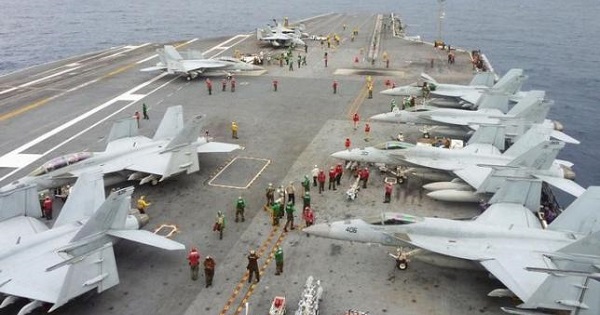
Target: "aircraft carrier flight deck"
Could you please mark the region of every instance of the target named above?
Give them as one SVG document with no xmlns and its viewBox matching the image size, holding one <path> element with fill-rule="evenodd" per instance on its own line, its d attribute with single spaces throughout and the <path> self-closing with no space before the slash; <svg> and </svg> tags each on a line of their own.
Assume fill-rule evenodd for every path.
<svg viewBox="0 0 600 315">
<path fill-rule="evenodd" d="M 350 308 L 375 314 L 414 315 L 503 314 L 500 306 L 514 306 L 515 301 L 488 297 L 488 292 L 504 286 L 485 272 L 437 267 L 415 260 L 405 272 L 395 269 L 394 259 L 387 255 L 396 249 L 306 236 L 299 206 L 296 212 L 297 229 L 284 233 L 283 226 L 272 228 L 270 214 L 264 210 L 266 185 L 285 186 L 293 180 L 299 192 L 301 179 L 316 165 L 326 171 L 339 162 L 328 155 L 343 149 L 347 137 L 355 148 L 385 142 L 402 131 L 409 142 L 422 136 L 417 127 L 371 122 L 370 141 L 365 141 L 364 124 L 367 117 L 390 110 L 391 97 L 380 94 L 388 80 L 399 86 L 418 81 L 423 71 L 442 82 L 468 84 L 474 71 L 469 53 L 458 48 L 454 65 L 447 62 L 447 51 L 434 48 L 431 44 L 407 40 L 378 24 L 387 14 L 328 14 L 302 21 L 310 35 L 339 34 L 340 43 L 329 48 L 318 40 L 306 39 L 307 54 L 302 46 L 294 49 L 293 71 L 275 59 L 283 50 L 260 45 L 254 32 L 213 39 L 186 39 L 173 43 L 134 43 L 34 67 L 0 77 L 0 187 L 24 176 L 48 160 L 71 152 L 102 151 L 113 121 L 133 116 L 146 103 L 150 120 L 140 120 L 139 134 L 152 136 L 168 106 L 182 104 L 186 121 L 199 114 L 206 114 L 202 129 L 217 141 L 235 143 L 246 148 L 226 154 L 200 154 L 200 172 L 171 178 L 156 185 L 135 185 L 134 200 L 143 194 L 150 201 L 148 230 L 177 227 L 172 239 L 199 250 L 203 258 L 210 254 L 217 263 L 213 286 L 205 289 L 203 276 L 192 282 L 185 251 L 167 252 L 121 240 L 114 248 L 121 283 L 101 294 L 87 293 L 59 308 L 54 314 L 243 314 L 246 301 L 252 314 L 267 314 L 274 296 L 286 296 L 288 313 L 294 312 L 308 275 L 320 280 L 324 291 L 320 307 L 321 314 L 341 315 Z M 346 171 L 340 188 L 319 193 L 310 187 L 317 223 L 376 214 L 386 211 L 450 218 L 470 218 L 480 213 L 477 205 L 439 203 L 424 196 L 419 179 L 411 179 L 394 189 L 391 203 L 383 203 L 385 176 L 372 167 L 369 187 L 360 191 L 357 200 L 348 201 L 345 192 L 354 180 Z M 234 74 L 237 84 L 235 92 L 221 90 L 222 72 L 187 81 L 185 77 L 138 71 L 157 63 L 156 50 L 166 44 L 174 44 L 179 51 L 197 50 L 207 57 L 245 55 L 271 56 L 270 65 L 265 58 L 263 71 Z M 258 251 L 261 281 L 252 285 L 247 283 L 246 257 L 250 249 Z M 282 245 L 285 255 L 284 273 L 276 277 L 272 251 Z M 212 230 L 217 211 L 225 212 L 227 219 L 223 240 Z M 246 201 L 246 222 L 234 222 L 235 201 L 241 195 Z M 368 98 L 366 79 L 371 76 L 374 83 L 373 99 Z M 232 139 L 230 127 L 232 120 L 239 125 L 239 139 Z M 25 301 L 3 310 L 0 314 L 16 314 Z M 351 118 L 356 111 L 361 115 L 360 125 L 355 131 Z M 213 80 L 212 96 L 207 93 L 205 78 Z M 297 66 L 296 55 L 306 56 L 306 65 Z M 388 69 L 381 55 L 385 52 L 390 60 Z M 279 82 L 277 92 L 273 91 L 273 80 Z M 332 90 L 334 80 L 338 82 L 336 95 Z M 257 21 L 258 28 L 269 21 Z M 359 33 L 351 40 L 354 28 Z M 34 314 L 45 313 L 40 308 Z"/>
</svg>

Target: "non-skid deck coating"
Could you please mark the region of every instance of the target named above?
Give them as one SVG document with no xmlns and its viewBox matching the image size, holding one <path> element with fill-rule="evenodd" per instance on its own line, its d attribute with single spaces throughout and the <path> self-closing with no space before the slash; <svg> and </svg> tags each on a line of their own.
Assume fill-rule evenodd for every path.
<svg viewBox="0 0 600 315">
<path fill-rule="evenodd" d="M 147 103 L 151 120 L 141 122 L 140 133 L 151 137 L 168 106 L 182 104 L 186 118 L 206 113 L 205 127 L 217 141 L 230 142 L 230 121 L 238 122 L 240 139 L 234 141 L 247 149 L 226 154 L 200 155 L 201 172 L 168 180 L 156 186 L 136 187 L 134 198 L 144 194 L 153 205 L 147 210 L 152 220 L 145 229 L 153 230 L 166 223 L 181 230 L 172 237 L 189 247 L 197 246 L 203 256 L 212 255 L 217 264 L 213 288 L 204 288 L 203 278 L 191 282 L 185 252 L 167 252 L 124 241 L 114 246 L 121 283 L 101 294 L 89 293 L 56 310 L 55 314 L 242 314 L 242 306 L 248 301 L 251 314 L 266 314 L 275 295 L 286 295 L 289 313 L 294 311 L 308 274 L 322 280 L 324 291 L 320 314 L 340 314 L 349 309 L 368 311 L 372 314 L 501 314 L 500 305 L 514 305 L 516 301 L 487 298 L 486 293 L 501 286 L 484 273 L 441 268 L 414 261 L 406 272 L 394 271 L 394 263 L 387 253 L 395 249 L 308 237 L 297 229 L 286 234 L 271 227 L 268 213 L 263 210 L 265 189 L 269 182 L 277 186 L 293 181 L 299 182 L 316 164 L 325 169 L 337 163 L 329 154 L 343 148 L 344 139 L 349 137 L 355 147 L 387 140 L 401 128 L 410 141 L 418 137 L 414 127 L 372 124 L 371 141 L 364 142 L 363 123 L 354 131 L 349 117 L 356 111 L 364 118 L 390 109 L 390 98 L 379 94 L 385 80 L 390 79 L 401 85 L 417 81 L 421 72 L 426 72 L 442 82 L 468 83 L 472 77 L 470 60 L 465 52 L 457 52 L 455 65 L 446 64 L 446 52 L 434 50 L 430 45 L 411 42 L 392 37 L 390 32 L 382 33 L 378 59 L 385 50 L 391 59 L 391 69 L 386 69 L 380 60 L 373 66 L 364 59 L 372 37 L 377 15 L 361 14 L 332 14 L 305 21 L 308 32 L 319 35 L 337 33 L 343 38 L 339 47 L 322 48 L 319 42 L 308 40 L 307 66 L 290 70 L 277 64 L 265 65 L 267 72 L 261 75 L 237 76 L 238 85 L 235 93 L 220 91 L 220 76 L 212 77 L 216 91 L 209 97 L 202 79 L 189 82 L 184 79 L 137 71 L 158 62 L 154 50 L 163 44 L 132 44 L 23 70 L 0 78 L 0 160 L 17 161 L 22 157 L 40 158 L 22 169 L 0 168 L 0 186 L 24 175 L 48 159 L 70 152 L 104 149 L 106 137 L 114 120 L 132 115 Z M 345 175 L 340 189 L 319 194 L 311 190 L 317 222 L 378 213 L 382 211 L 401 211 L 419 215 L 459 218 L 473 216 L 478 211 L 470 205 L 443 204 L 429 200 L 421 193 L 419 181 L 412 180 L 396 189 L 391 204 L 383 204 L 383 176 L 372 167 L 371 185 L 353 203 L 345 200 L 344 191 L 350 186 L 350 178 Z M 203 50 L 208 55 L 233 55 L 235 50 L 245 53 L 281 53 L 258 45 L 253 35 L 242 34 L 228 37 L 177 42 L 181 49 Z M 260 253 L 261 281 L 253 287 L 246 283 L 246 255 L 251 248 Z M 228 219 L 224 239 L 220 241 L 211 229 L 217 211 L 225 211 Z M 283 246 L 285 257 L 284 275 L 274 276 L 275 266 L 269 256 L 277 245 Z M 233 223 L 235 201 L 241 192 L 247 203 L 246 223 Z M 237 156 L 259 158 L 271 162 L 261 171 L 263 160 L 245 166 L 236 162 L 225 168 Z M 365 84 L 366 75 L 372 75 L 375 83 L 374 99 L 368 99 Z M 212 186 L 210 180 L 233 186 L 245 186 L 259 174 L 245 190 Z M 13 314 L 24 305 L 24 301 L 0 313 Z M 339 81 L 339 94 L 332 94 L 332 80 Z M 349 38 L 354 27 L 360 30 L 354 43 Z M 279 83 L 278 92 L 272 92 L 272 82 L 275 78 Z M 323 60 L 325 50 L 330 55 L 327 69 Z M 216 176 L 222 169 L 228 177 Z M 298 212 L 295 223 L 301 224 Z"/>
</svg>

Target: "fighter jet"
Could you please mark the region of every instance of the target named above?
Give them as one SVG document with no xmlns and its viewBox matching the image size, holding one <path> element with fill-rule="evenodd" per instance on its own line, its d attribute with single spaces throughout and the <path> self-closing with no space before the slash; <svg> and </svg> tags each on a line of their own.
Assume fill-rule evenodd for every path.
<svg viewBox="0 0 600 315">
<path fill-rule="evenodd" d="M 25 314 L 45 303 L 51 303 L 50 313 L 77 296 L 92 290 L 101 292 L 119 284 L 119 279 L 112 244 L 121 238 L 167 250 L 184 250 L 184 245 L 147 231 L 138 229 L 148 222 L 147 215 L 130 214 L 130 206 L 133 187 L 118 190 L 104 200 L 104 187 L 100 173 L 92 174 L 85 173 L 79 178 L 55 223 L 51 229 L 36 219 L 25 216 L 17 216 L 0 222 L 0 293 L 5 296 L 0 308 L 5 307 L 20 298 L 31 300 L 20 310 L 19 314 Z"/>
<path fill-rule="evenodd" d="M 533 127 L 505 152 L 501 154 L 498 148 L 503 148 L 504 140 L 500 127 L 483 126 L 477 130 L 463 149 L 449 149 L 426 145 L 408 146 L 400 144 L 396 146 L 381 146 L 341 151 L 332 154 L 331 156 L 339 159 L 362 162 L 380 163 L 430 169 L 449 172 L 461 179 L 460 181 L 426 183 L 423 188 L 431 191 L 428 196 L 438 200 L 460 202 L 479 202 L 485 194 L 495 192 L 504 178 L 508 176 L 540 178 L 552 185 L 575 196 L 580 196 L 584 189 L 574 182 L 575 174 L 571 168 L 573 163 L 554 159 L 565 143 L 547 140 L 549 131 L 538 125 Z"/>
<path fill-rule="evenodd" d="M 423 255 L 426 261 L 434 264 L 477 268 L 482 267 L 500 281 L 524 303 L 519 306 L 520 314 L 532 314 L 525 310 L 546 309 L 576 311 L 580 314 L 600 314 L 600 309 L 597 297 L 600 287 L 596 281 L 587 281 L 587 277 L 563 277 L 559 274 L 530 271 L 529 268 L 567 269 L 570 263 L 593 265 L 600 262 L 600 212 L 598 208 L 600 201 L 600 187 L 591 187 L 575 201 L 545 229 L 531 211 L 539 206 L 541 182 L 536 180 L 509 180 L 493 197 L 491 206 L 482 214 L 470 221 L 420 217 L 413 215 L 394 213 L 386 213 L 363 219 L 350 219 L 329 223 L 317 224 L 304 229 L 306 233 L 333 239 L 382 244 L 388 246 L 410 246 L 422 249 L 411 257 L 418 260 Z M 496 289 L 489 294 L 498 295 Z"/>
<path fill-rule="evenodd" d="M 466 107 L 460 102 L 465 102 L 469 104 L 477 104 L 478 100 L 484 91 L 492 90 L 508 94 L 511 101 L 517 101 L 523 97 L 523 93 L 519 92 L 521 87 L 527 76 L 524 75 L 522 69 L 511 69 L 493 86 L 489 86 L 490 80 L 489 74 L 479 74 L 475 76 L 469 85 L 460 85 L 439 83 L 427 74 L 422 73 L 421 77 L 429 86 L 431 96 L 450 100 L 450 102 L 435 102 L 435 106 L 462 107 Z M 380 93 L 385 95 L 400 96 L 412 96 L 419 97 L 423 96 L 423 87 L 416 84 L 384 90 Z"/>
<path fill-rule="evenodd" d="M 128 180 L 139 180 L 140 185 L 150 183 L 154 185 L 172 176 L 183 173 L 191 174 L 199 170 L 198 153 L 228 152 L 243 148 L 239 145 L 212 141 L 207 137 L 199 137 L 203 115 L 196 116 L 184 126 L 182 105 L 168 108 L 155 134 L 152 139 L 137 135 L 137 128 L 135 119 L 127 119 L 115 122 L 107 139 L 107 146 L 104 152 L 81 152 L 59 157 L 48 161 L 28 175 L 4 187 L 0 191 L 7 191 L 19 186 L 33 183 L 37 184 L 39 190 L 60 187 L 72 183 L 81 173 L 99 170 L 105 175 L 105 184 L 109 185 Z"/>
<path fill-rule="evenodd" d="M 269 44 L 275 48 L 292 46 L 293 47 L 301 46 L 305 46 L 305 42 L 301 39 L 302 35 L 299 30 L 296 29 L 294 33 L 290 33 L 284 34 L 281 29 L 273 31 L 269 26 L 264 29 L 257 29 L 256 34 L 258 41 Z"/>
<path fill-rule="evenodd" d="M 231 57 L 204 58 L 196 59 L 184 59 L 174 46 L 166 45 L 161 49 L 157 49 L 157 51 L 160 61 L 156 66 L 144 68 L 139 71 L 143 72 L 164 71 L 170 74 L 183 75 L 189 80 L 193 79 L 204 73 L 217 71 L 228 74 L 232 72 L 264 70 L 262 67 L 250 64 Z"/>
<path fill-rule="evenodd" d="M 552 137 L 568 143 L 580 143 L 562 132 L 563 127 L 560 122 L 545 119 L 553 102 L 544 99 L 545 91 L 530 91 L 514 106 L 508 111 L 508 96 L 503 93 L 488 91 L 482 95 L 478 102 L 477 110 L 469 110 L 449 108 L 441 108 L 430 106 L 419 106 L 404 110 L 397 110 L 372 116 L 371 121 L 427 125 L 438 125 L 427 129 L 440 133 L 466 136 L 480 125 L 502 125 L 506 127 L 505 134 L 509 141 L 513 142 L 534 124 L 545 124 L 554 129 Z"/>
</svg>

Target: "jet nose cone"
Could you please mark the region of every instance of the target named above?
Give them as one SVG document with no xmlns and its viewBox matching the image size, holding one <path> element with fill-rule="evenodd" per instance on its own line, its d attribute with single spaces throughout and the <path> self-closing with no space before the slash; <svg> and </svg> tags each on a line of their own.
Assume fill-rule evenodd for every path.
<svg viewBox="0 0 600 315">
<path fill-rule="evenodd" d="M 397 92 L 397 88 L 392 88 L 394 89 L 387 89 L 380 92 L 380 94 L 387 95 L 398 95 Z"/>
<path fill-rule="evenodd" d="M 306 234 L 313 235 L 323 237 L 328 237 L 330 234 L 330 225 L 327 223 L 319 223 L 321 224 L 316 224 L 309 227 L 303 229 L 303 232 L 308 233 Z"/>
<path fill-rule="evenodd" d="M 354 149 L 350 150 L 345 150 L 336 152 L 330 155 L 332 156 L 332 157 L 343 160 L 350 161 L 357 161 L 361 157 L 360 150 L 358 149 Z"/>
<path fill-rule="evenodd" d="M 390 113 L 384 113 L 375 115 L 371 117 L 370 118 L 371 121 L 386 122 L 393 122 L 396 115 L 396 113 L 392 112 L 388 112 Z"/>
</svg>

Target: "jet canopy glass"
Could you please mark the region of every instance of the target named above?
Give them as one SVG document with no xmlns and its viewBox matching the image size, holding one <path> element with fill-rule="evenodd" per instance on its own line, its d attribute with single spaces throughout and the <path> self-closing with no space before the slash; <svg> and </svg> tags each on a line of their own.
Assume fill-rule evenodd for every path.
<svg viewBox="0 0 600 315">
<path fill-rule="evenodd" d="M 55 158 L 45 163 L 41 166 L 33 171 L 29 176 L 39 176 L 50 172 L 76 163 L 89 158 L 94 154 L 91 152 L 80 152 L 78 153 L 74 153 L 67 155 Z"/>
<path fill-rule="evenodd" d="M 410 148 L 415 146 L 416 145 L 410 143 L 398 141 L 389 141 L 373 146 L 377 149 L 382 150 L 398 150 Z"/>
<path fill-rule="evenodd" d="M 406 214 L 390 213 L 385 213 L 373 216 L 365 217 L 364 221 L 372 225 L 402 225 L 416 223 L 424 220 L 423 218 L 411 215 Z"/>
</svg>

